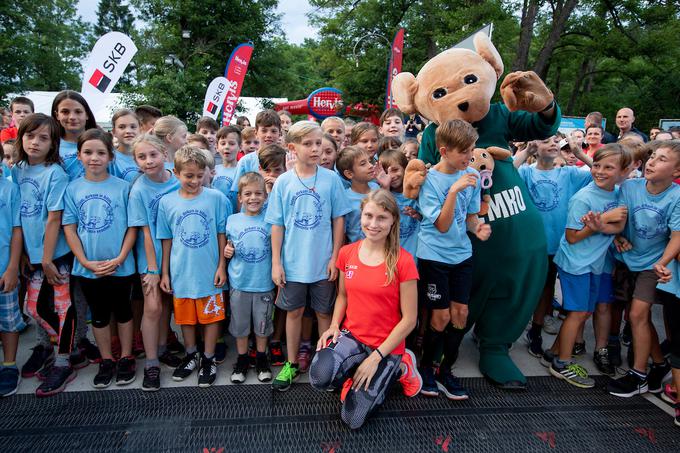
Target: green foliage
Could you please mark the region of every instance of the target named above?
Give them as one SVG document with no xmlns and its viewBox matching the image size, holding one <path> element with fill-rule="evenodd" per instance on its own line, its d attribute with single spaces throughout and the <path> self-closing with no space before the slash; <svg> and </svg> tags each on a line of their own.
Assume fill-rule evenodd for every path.
<svg viewBox="0 0 680 453">
<path fill-rule="evenodd" d="M 77 0 L 16 0 L 0 2 L 0 58 L 2 68 L 0 75 L 0 98 L 4 98 L 8 93 L 15 93 L 31 90 L 46 90 L 79 89 L 81 81 L 80 71 L 81 59 L 85 53 L 87 46 L 88 28 L 76 14 Z"/>
</svg>

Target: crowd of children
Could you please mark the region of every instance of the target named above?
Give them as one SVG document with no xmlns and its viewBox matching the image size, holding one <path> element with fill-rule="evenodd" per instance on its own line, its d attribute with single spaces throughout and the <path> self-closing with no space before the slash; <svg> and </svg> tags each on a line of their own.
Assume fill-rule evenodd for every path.
<svg viewBox="0 0 680 453">
<path fill-rule="evenodd" d="M 0 395 L 16 393 L 20 378 L 38 377 L 37 397 L 61 393 L 82 366 L 97 362 L 99 369 L 91 384 L 97 389 L 134 382 L 137 359 L 145 357 L 142 390 L 160 390 L 161 363 L 171 367 L 174 381 L 189 379 L 196 370 L 198 387 L 212 386 L 226 354 L 225 334 L 235 337 L 237 356 L 229 380 L 243 384 L 251 367 L 260 382 L 271 382 L 274 390 L 285 391 L 307 370 L 314 387 L 342 389 L 343 419 L 355 428 L 384 400 L 388 384 L 399 379 L 406 394 L 465 399 L 470 396 L 452 372 L 466 327 L 473 264 L 470 234 L 484 241 L 494 232 L 480 217 L 480 175 L 469 166 L 478 133 L 466 122 L 454 120 L 438 126 L 435 140 L 442 159 L 430 169 L 416 201 L 402 194 L 406 165 L 418 155 L 418 123 L 392 108 L 383 111 L 379 126 L 329 116 L 321 123 L 294 120 L 288 112 L 261 111 L 252 128 L 245 117 L 221 129 L 211 117 L 200 118 L 192 135 L 184 122 L 148 105 L 114 112 L 110 134 L 99 128 L 85 98 L 72 91 L 63 91 L 55 97 L 51 116 L 34 113 L 31 99 L 16 97 L 10 105 L 13 126 L 2 131 L 4 157 L 0 185 L 0 326 L 4 355 L 0 376 Z M 660 131 L 650 144 L 626 136 L 618 143 L 602 145 L 603 128 L 591 125 L 587 130 L 514 145 L 514 163 L 541 215 L 547 239 L 548 275 L 527 335 L 528 349 L 556 377 L 581 388 L 593 387 L 595 382 L 573 356 L 584 353 L 583 329 L 592 313 L 596 340 L 593 359 L 600 372 L 614 377 L 621 362 L 621 324 L 624 316 L 630 327 L 629 371 L 608 384 L 610 394 L 625 397 L 653 391 L 675 405 L 680 377 L 680 277 L 677 272 L 680 238 L 680 144 Z M 20 332 L 26 329 L 29 315 L 36 323 L 37 338 L 31 356 L 21 369 L 15 364 Z M 653 303 L 665 303 L 670 364 L 650 317 Z M 544 350 L 542 331 L 558 335 L 553 345 Z M 178 345 L 171 327 L 171 316 L 182 332 L 183 345 Z M 319 337 L 316 355 L 312 346 L 314 323 Z M 558 307 L 554 297 L 557 278 L 562 296 Z M 347 396 L 348 389 L 364 389 L 365 394 Z M 664 385 L 672 370 L 676 385 Z M 88 320 L 96 344 L 88 341 Z M 274 376 L 271 366 L 283 366 Z"/>
</svg>

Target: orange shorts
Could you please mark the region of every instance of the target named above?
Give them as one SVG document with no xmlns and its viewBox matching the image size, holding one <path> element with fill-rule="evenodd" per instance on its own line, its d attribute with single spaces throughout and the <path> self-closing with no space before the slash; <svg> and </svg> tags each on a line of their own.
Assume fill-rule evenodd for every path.
<svg viewBox="0 0 680 453">
<path fill-rule="evenodd" d="M 176 324 L 181 325 L 211 324 L 225 319 L 225 310 L 222 292 L 217 294 L 197 299 L 187 298 L 173 298 L 174 311 Z"/>
</svg>

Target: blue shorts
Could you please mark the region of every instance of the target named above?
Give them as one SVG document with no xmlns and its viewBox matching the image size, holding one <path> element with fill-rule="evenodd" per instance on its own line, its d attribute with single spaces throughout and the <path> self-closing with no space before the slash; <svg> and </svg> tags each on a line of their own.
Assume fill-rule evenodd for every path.
<svg viewBox="0 0 680 453">
<path fill-rule="evenodd" d="M 558 265 L 558 270 L 563 298 L 563 308 L 568 311 L 583 312 L 593 312 L 598 301 L 600 293 L 600 289 L 601 275 L 590 273 L 579 275 L 575 275 L 564 271 Z"/>
<path fill-rule="evenodd" d="M 19 305 L 18 288 L 8 293 L 0 292 L 0 332 L 7 332 L 9 333 L 21 331 L 25 326 Z"/>
<path fill-rule="evenodd" d="M 604 273 L 600 275 L 600 283 L 598 296 L 597 300 L 597 304 L 606 303 L 604 304 L 614 303 L 614 291 L 613 278 L 612 274 L 608 273 Z"/>
</svg>

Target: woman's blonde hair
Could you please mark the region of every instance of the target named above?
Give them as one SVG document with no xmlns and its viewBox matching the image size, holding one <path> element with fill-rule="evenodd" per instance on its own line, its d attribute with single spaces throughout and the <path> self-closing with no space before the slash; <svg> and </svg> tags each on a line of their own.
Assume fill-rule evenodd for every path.
<svg viewBox="0 0 680 453">
<path fill-rule="evenodd" d="M 302 141 L 303 137 L 317 130 L 321 131 L 321 127 L 315 122 L 311 121 L 300 121 L 293 124 L 288 131 L 286 138 L 286 143 L 299 143 Z"/>
<path fill-rule="evenodd" d="M 154 125 L 152 133 L 161 140 L 164 141 L 166 137 L 175 133 L 182 127 L 186 128 L 186 124 L 174 116 L 168 115 L 169 116 L 164 116 L 158 119 Z"/>
<path fill-rule="evenodd" d="M 376 189 L 368 194 L 361 202 L 361 212 L 369 202 L 372 202 L 389 212 L 393 217 L 394 221 L 385 242 L 385 263 L 387 271 L 387 279 L 384 286 L 391 284 L 395 276 L 396 268 L 400 253 L 400 214 L 398 205 L 393 195 L 388 190 L 382 189 Z"/>
<path fill-rule="evenodd" d="M 138 135 L 132 143 L 130 149 L 131 149 L 133 158 L 135 158 L 135 151 L 138 146 L 143 143 L 149 144 L 155 148 L 161 153 L 166 153 L 167 151 L 166 145 L 156 136 L 149 133 Z"/>
</svg>

